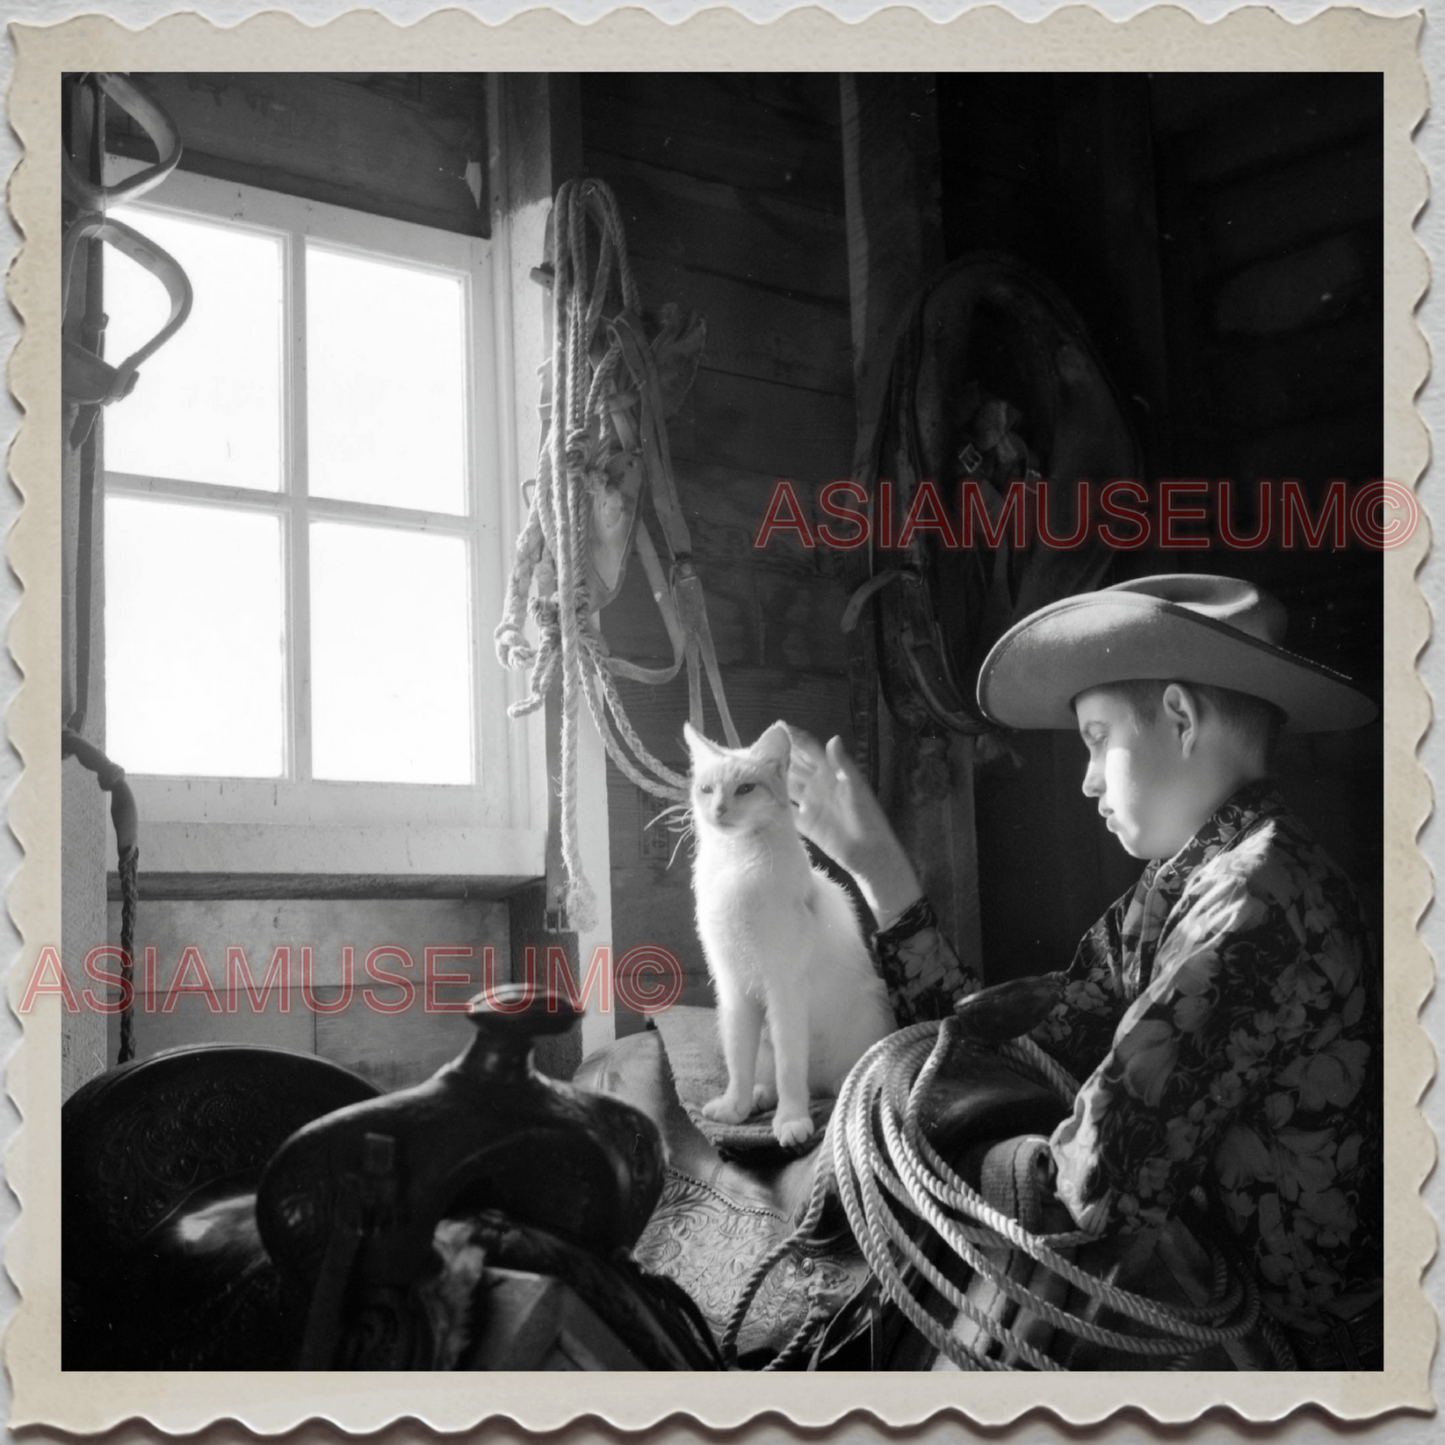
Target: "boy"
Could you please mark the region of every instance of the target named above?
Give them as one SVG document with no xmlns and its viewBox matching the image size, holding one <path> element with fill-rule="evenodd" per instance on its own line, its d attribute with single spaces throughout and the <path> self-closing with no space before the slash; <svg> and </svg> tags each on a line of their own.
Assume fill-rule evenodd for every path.
<svg viewBox="0 0 1445 1445">
<path fill-rule="evenodd" d="M 1267 1308 L 1307 1368 L 1380 1368 L 1382 1324 L 1381 991 L 1366 928 L 1349 883 L 1290 812 L 1267 778 L 1274 732 L 1359 726 L 1374 717 L 1374 706 L 1339 676 L 1283 650 L 1284 609 L 1261 591 L 1236 579 L 1186 574 L 1148 578 L 1061 601 L 1026 618 L 999 641 L 980 668 L 979 701 L 987 715 L 1009 727 L 1078 729 L 1089 755 L 1083 787 L 1127 852 L 1148 862 L 1139 882 L 1084 936 L 1069 970 L 1064 1000 L 1034 1036 L 1082 1081 L 1073 1113 L 1050 1139 L 1058 1194 L 1083 1229 L 1126 1235 L 1164 1222 L 1196 1184 L 1250 1258 Z M 940 1015 L 947 994 L 974 985 L 943 944 L 910 865 L 837 738 L 824 756 L 814 743 L 797 748 L 794 784 L 802 830 L 854 872 L 880 923 L 878 950 L 890 988 L 913 1018 Z"/>
</svg>

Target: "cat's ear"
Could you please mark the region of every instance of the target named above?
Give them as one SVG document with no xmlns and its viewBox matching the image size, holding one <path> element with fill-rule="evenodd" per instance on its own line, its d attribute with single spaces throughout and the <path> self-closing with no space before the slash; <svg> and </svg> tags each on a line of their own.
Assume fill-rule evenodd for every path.
<svg viewBox="0 0 1445 1445">
<path fill-rule="evenodd" d="M 786 724 L 780 721 L 774 724 L 762 734 L 750 751 L 761 762 L 775 766 L 781 771 L 786 772 L 789 763 L 791 751 L 791 739 Z"/>
<path fill-rule="evenodd" d="M 683 732 L 690 754 L 694 761 L 705 759 L 714 759 L 724 755 L 724 750 L 719 747 L 694 729 L 689 721 L 683 721 Z"/>
</svg>

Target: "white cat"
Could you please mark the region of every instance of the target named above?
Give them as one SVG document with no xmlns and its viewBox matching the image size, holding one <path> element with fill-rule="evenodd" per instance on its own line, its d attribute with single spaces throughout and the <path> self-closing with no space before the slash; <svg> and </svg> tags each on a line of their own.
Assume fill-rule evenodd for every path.
<svg viewBox="0 0 1445 1445">
<path fill-rule="evenodd" d="M 694 884 L 698 929 L 717 997 L 721 1039 L 728 1072 L 727 1091 L 702 1106 L 706 1118 L 738 1124 L 756 1110 L 777 1106 L 772 1131 L 783 1146 L 799 1145 L 811 1135 L 810 1094 L 835 1094 L 849 1071 L 866 1050 L 895 1027 L 884 984 L 876 972 L 846 890 L 812 866 L 794 822 L 786 785 L 791 746 L 787 727 L 779 721 L 747 749 L 724 749 L 683 726 L 692 761 L 691 795 L 695 840 Z"/>
</svg>

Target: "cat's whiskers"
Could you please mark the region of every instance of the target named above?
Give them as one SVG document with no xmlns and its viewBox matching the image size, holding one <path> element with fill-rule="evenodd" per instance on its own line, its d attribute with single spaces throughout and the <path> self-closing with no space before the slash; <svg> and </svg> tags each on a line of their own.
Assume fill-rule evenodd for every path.
<svg viewBox="0 0 1445 1445">
<path fill-rule="evenodd" d="M 683 843 L 694 837 L 695 831 L 690 822 L 674 830 L 678 833 L 677 841 L 668 860 L 667 869 L 670 869 Z"/>
<path fill-rule="evenodd" d="M 676 835 L 677 839 L 665 868 L 670 869 L 683 843 L 695 835 L 695 827 L 690 803 L 677 803 L 664 808 L 645 825 L 646 830 L 663 821 L 667 830 Z"/>
<path fill-rule="evenodd" d="M 675 826 L 681 819 L 690 819 L 691 813 L 691 804 L 686 802 L 678 802 L 665 807 L 645 824 L 644 828 L 649 828 L 666 819 L 668 828 L 675 831 Z"/>
</svg>

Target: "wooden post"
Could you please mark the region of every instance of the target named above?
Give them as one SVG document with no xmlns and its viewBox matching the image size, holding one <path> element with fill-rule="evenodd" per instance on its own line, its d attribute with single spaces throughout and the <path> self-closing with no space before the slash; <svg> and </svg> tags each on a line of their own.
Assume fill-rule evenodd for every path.
<svg viewBox="0 0 1445 1445">
<path fill-rule="evenodd" d="M 552 354 L 551 295 L 531 274 L 543 259 L 553 199 L 559 184 L 582 173 L 579 78 L 560 74 L 510 74 L 491 77 L 496 96 L 491 108 L 497 139 L 495 172 L 498 236 L 509 249 L 507 270 L 511 320 L 516 452 L 522 476 L 532 476 L 542 437 L 537 387 Z M 544 898 L 541 918 L 531 895 L 514 908 L 512 939 L 514 968 L 521 968 L 527 944 L 536 946 L 540 986 L 545 983 L 549 947 L 565 949 L 579 989 L 598 948 L 611 949 L 610 857 L 605 752 L 589 716 L 579 719 L 577 816 L 582 867 L 597 896 L 597 916 L 594 927 L 578 932 L 563 918 L 560 932 L 537 926 L 550 916 L 557 922 L 558 899 Z M 574 1037 L 543 1041 L 538 1050 L 539 1064 L 553 1075 L 569 1076 L 579 1059 L 615 1038 L 614 1012 L 601 1012 L 598 992 L 589 995 L 579 1048 Z M 559 735 L 559 696 L 554 689 L 547 701 L 545 731 L 549 740 Z M 556 799 L 549 810 L 549 851 L 556 847 Z M 549 790 L 555 773 L 551 746 L 547 746 Z"/>
</svg>

